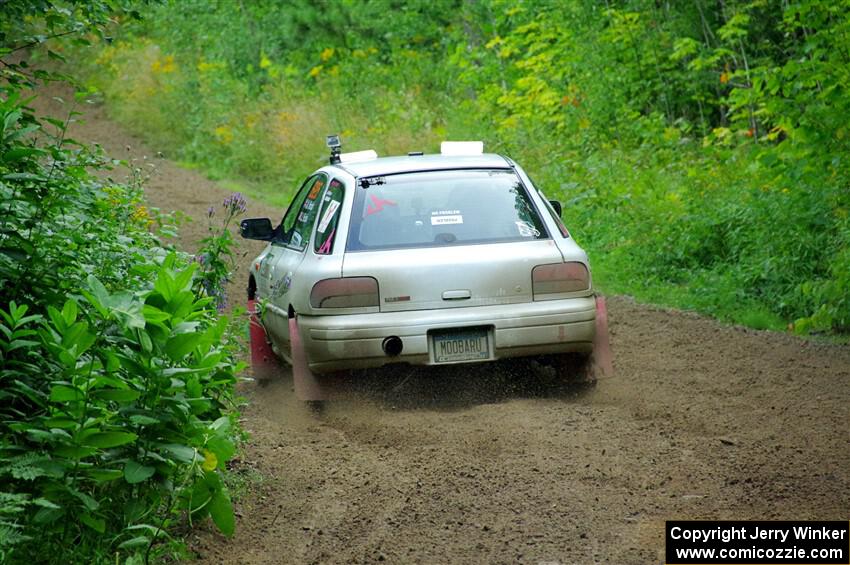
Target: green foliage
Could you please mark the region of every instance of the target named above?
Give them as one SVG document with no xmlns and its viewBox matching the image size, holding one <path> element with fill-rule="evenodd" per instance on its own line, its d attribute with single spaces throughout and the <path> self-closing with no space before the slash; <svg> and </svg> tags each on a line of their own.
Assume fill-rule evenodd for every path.
<svg viewBox="0 0 850 565">
<path fill-rule="evenodd" d="M 682 3 L 623 0 L 602 3 L 574 0 L 395 2 L 267 2 L 210 4 L 192 0 L 154 8 L 145 23 L 123 26 L 118 40 L 104 46 L 89 72 L 118 118 L 214 175 L 247 179 L 267 198 L 281 204 L 296 182 L 322 161 L 324 133 L 340 132 L 348 148 L 375 147 L 382 155 L 435 149 L 441 139 L 485 139 L 490 150 L 505 152 L 524 164 L 549 195 L 566 201 L 565 218 L 590 252 L 603 288 L 704 311 L 734 321 L 784 328 L 789 322 L 799 332 L 850 331 L 850 219 L 848 106 L 850 102 L 850 1 L 736 0 Z"/>
<path fill-rule="evenodd" d="M 222 266 L 210 274 L 184 255 L 164 246 L 152 230 L 168 233 L 167 219 L 143 205 L 139 171 L 133 171 L 128 184 L 93 176 L 92 170 L 108 171 L 120 163 L 106 159 L 101 153 L 67 137 L 67 126 L 76 114 L 71 111 L 64 121 L 35 115 L 23 90 L 62 75 L 29 67 L 19 54 L 0 61 L 4 82 L 0 83 L 0 486 L 0 561 L 18 563 L 32 559 L 76 563 L 144 561 L 179 549 L 179 540 L 170 538 L 175 526 L 209 515 L 227 536 L 234 532 L 233 512 L 222 476 L 235 452 L 236 431 L 231 424 L 236 365 L 227 317 L 220 316 L 215 303 L 228 274 Z M 106 3 L 11 2 L 8 7 L 31 24 L 26 29 L 2 22 L 3 45 L 38 43 L 63 31 L 95 31 L 116 13 Z M 208 238 L 203 249 L 211 264 L 223 265 L 222 257 L 232 256 L 227 229 Z"/>
<path fill-rule="evenodd" d="M 242 194 L 237 192 L 227 197 L 222 204 L 223 214 L 218 226 L 213 223 L 217 211 L 211 206 L 208 210 L 208 217 L 210 221 L 208 227 L 209 235 L 201 241 L 202 247 L 195 260 L 200 264 L 200 273 L 197 286 L 205 295 L 214 297 L 219 310 L 223 309 L 227 303 L 225 287 L 229 280 L 236 258 L 231 249 L 233 242 L 231 228 L 231 224 L 236 217 L 247 211 L 246 202 Z"/>
<path fill-rule="evenodd" d="M 183 267 L 173 253 L 152 271 L 156 277 L 151 289 L 111 292 L 91 274 L 81 292 L 85 300 L 68 299 L 60 309 L 48 304 L 46 316 L 26 315 L 28 308 L 12 302 L 8 312 L 2 311 L 0 350 L 5 367 L 2 373 L 4 406 L 0 412 L 7 433 L 0 449 L 0 474 L 12 494 L 39 493 L 41 504 L 31 505 L 31 515 L 19 518 L 25 532 L 36 533 L 41 552 L 55 544 L 57 552 L 70 540 L 93 532 L 117 537 L 113 547 L 119 547 L 127 538 L 146 539 L 149 546 L 187 505 L 176 502 L 199 484 L 211 484 L 225 496 L 220 481 L 210 482 L 218 464 L 210 466 L 203 454 L 212 453 L 222 464 L 234 454 L 229 419 L 222 414 L 229 404 L 234 379 L 232 361 L 222 342 L 227 320 L 217 320 L 208 298 L 198 298 L 192 289 L 194 266 Z M 83 525 L 69 528 L 71 516 L 78 516 Z M 147 531 L 138 536 L 142 524 Z"/>
</svg>

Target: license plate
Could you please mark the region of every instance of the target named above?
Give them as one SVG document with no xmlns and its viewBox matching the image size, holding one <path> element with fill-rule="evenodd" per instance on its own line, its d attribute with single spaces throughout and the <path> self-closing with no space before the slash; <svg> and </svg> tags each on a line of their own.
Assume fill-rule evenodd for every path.
<svg viewBox="0 0 850 565">
<path fill-rule="evenodd" d="M 476 328 L 472 329 L 450 330 L 432 333 L 432 344 L 435 363 L 447 363 L 465 361 L 485 360 L 490 358 L 488 330 Z"/>
</svg>

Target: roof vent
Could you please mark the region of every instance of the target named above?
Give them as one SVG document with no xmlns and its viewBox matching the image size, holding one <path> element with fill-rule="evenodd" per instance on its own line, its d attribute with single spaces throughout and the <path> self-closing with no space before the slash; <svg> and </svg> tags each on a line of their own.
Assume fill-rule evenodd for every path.
<svg viewBox="0 0 850 565">
<path fill-rule="evenodd" d="M 341 153 L 339 156 L 341 163 L 352 163 L 373 160 L 379 158 L 375 150 L 365 150 L 363 151 L 345 153 Z"/>
<path fill-rule="evenodd" d="M 441 154 L 449 156 L 460 156 L 481 155 L 483 152 L 483 141 L 465 141 L 461 142 L 453 141 L 445 141 L 441 143 Z"/>
</svg>

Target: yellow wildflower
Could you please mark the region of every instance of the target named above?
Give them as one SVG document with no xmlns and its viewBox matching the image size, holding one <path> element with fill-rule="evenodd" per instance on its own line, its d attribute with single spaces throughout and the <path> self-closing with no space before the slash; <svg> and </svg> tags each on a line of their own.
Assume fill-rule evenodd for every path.
<svg viewBox="0 0 850 565">
<path fill-rule="evenodd" d="M 137 207 L 131 215 L 131 218 L 135 221 L 140 223 L 145 222 L 149 219 L 149 214 L 147 210 L 146 206 L 142 205 Z"/>
<path fill-rule="evenodd" d="M 176 70 L 177 66 L 173 55 L 168 55 L 161 60 L 159 59 L 155 60 L 151 65 L 151 71 L 155 73 L 161 73 L 165 74 L 172 73 Z"/>
<path fill-rule="evenodd" d="M 309 71 L 309 76 L 314 78 L 318 76 L 321 72 L 323 68 L 323 65 L 319 65 L 314 67 Z"/>
<path fill-rule="evenodd" d="M 222 125 L 215 128 L 214 133 L 216 137 L 219 142 L 226 145 L 232 142 L 234 138 L 232 130 L 226 125 Z"/>
<path fill-rule="evenodd" d="M 197 69 L 201 74 L 216 70 L 218 67 L 218 63 L 213 63 L 207 62 L 203 60 L 200 60 L 197 65 Z"/>
<path fill-rule="evenodd" d="M 327 48 L 322 51 L 320 55 L 320 59 L 324 62 L 326 62 L 333 56 L 335 52 L 335 48 Z"/>
<path fill-rule="evenodd" d="M 202 464 L 202 468 L 207 471 L 214 471 L 218 464 L 217 456 L 214 453 L 207 450 L 203 450 L 204 460 Z"/>
<path fill-rule="evenodd" d="M 173 56 L 168 54 L 165 58 L 161 69 L 163 73 L 170 73 L 176 71 L 176 64 Z"/>
</svg>

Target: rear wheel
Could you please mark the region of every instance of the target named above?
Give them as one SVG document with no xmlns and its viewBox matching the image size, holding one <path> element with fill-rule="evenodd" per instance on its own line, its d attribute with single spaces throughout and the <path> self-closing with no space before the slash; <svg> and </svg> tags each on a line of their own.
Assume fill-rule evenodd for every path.
<svg viewBox="0 0 850 565">
<path fill-rule="evenodd" d="M 535 360 L 533 364 L 536 373 L 543 379 L 554 385 L 563 385 L 583 387 L 593 387 L 596 383 L 596 378 L 592 370 L 591 355 L 587 353 L 565 353 L 561 354 L 541 357 Z"/>
<path fill-rule="evenodd" d="M 596 378 L 591 369 L 591 355 L 586 353 L 568 353 L 555 356 L 553 361 L 556 372 L 559 378 L 564 381 L 569 383 L 584 384 L 596 383 Z"/>
</svg>

